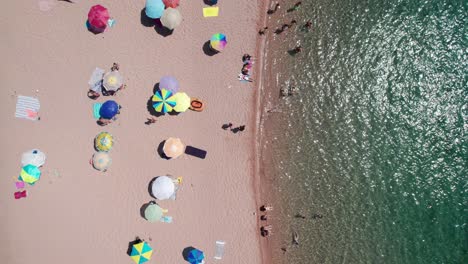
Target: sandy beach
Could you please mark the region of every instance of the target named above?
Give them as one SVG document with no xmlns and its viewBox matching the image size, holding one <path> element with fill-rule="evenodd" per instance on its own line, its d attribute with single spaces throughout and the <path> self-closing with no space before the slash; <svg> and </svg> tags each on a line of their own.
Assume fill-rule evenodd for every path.
<svg viewBox="0 0 468 264">
<path fill-rule="evenodd" d="M 219 1 L 220 15 L 215 18 L 202 18 L 202 8 L 206 6 L 203 1 L 182 1 L 178 8 L 185 20 L 171 35 L 164 37 L 145 22 L 143 9 L 146 1 L 121 0 L 81 1 L 75 4 L 49 0 L 50 11 L 41 11 L 38 0 L 4 2 L 6 13 L 2 18 L 0 53 L 6 62 L 1 67 L 1 146 L 4 152 L 0 163 L 3 175 L 0 184 L 0 214 L 0 262 L 11 264 L 42 263 L 133 263 L 127 254 L 128 243 L 137 236 L 147 241 L 154 249 L 153 258 L 149 263 L 185 263 L 181 253 L 185 247 L 193 246 L 204 251 L 208 263 L 267 263 L 260 247 L 258 227 L 259 178 L 257 174 L 256 137 L 258 97 L 257 83 L 238 82 L 237 76 L 242 66 L 243 53 L 260 54 L 261 48 L 257 47 L 257 32 L 264 8 L 262 1 Z M 96 66 L 108 70 L 117 61 L 128 88 L 111 98 L 101 96 L 97 102 L 113 99 L 123 107 L 117 121 L 105 127 L 98 126 L 92 116 L 93 101 L 86 96 L 88 79 Z M 146 118 L 150 117 L 147 106 L 155 85 L 163 75 L 173 75 L 179 80 L 182 91 L 205 102 L 206 106 L 203 112 L 188 111 L 183 114 L 159 116 L 155 124 L 145 125 Z M 176 200 L 158 202 L 173 218 L 173 223 L 149 223 L 139 215 L 141 206 L 152 199 L 148 192 L 148 185 L 152 178 L 167 174 L 184 178 Z M 36 147 L 47 154 L 47 162 L 42 168 L 42 179 L 33 186 L 27 186 L 28 198 L 14 200 L 15 182 L 21 168 L 21 153 Z M 115 138 L 115 145 L 110 153 L 114 163 L 106 173 L 94 170 L 89 161 L 94 152 L 92 139 L 102 131 L 109 131 Z M 174 160 L 164 160 L 157 154 L 157 146 L 170 136 L 179 138 L 186 144 L 206 150 L 208 154 L 204 160 L 185 155 Z M 88 10 L 96 3 L 105 6 L 117 24 L 103 34 L 94 35 L 85 28 Z M 17 95 L 37 97 L 41 102 L 40 122 L 14 118 Z M 203 44 L 216 32 L 226 33 L 229 44 L 224 52 L 209 57 L 203 50 Z M 216 239 L 226 241 L 224 258 L 219 261 L 213 260 Z M 226 122 L 246 126 L 246 130 L 236 134 L 220 128 Z M 260 78 L 256 70 L 252 79 Z"/>
</svg>

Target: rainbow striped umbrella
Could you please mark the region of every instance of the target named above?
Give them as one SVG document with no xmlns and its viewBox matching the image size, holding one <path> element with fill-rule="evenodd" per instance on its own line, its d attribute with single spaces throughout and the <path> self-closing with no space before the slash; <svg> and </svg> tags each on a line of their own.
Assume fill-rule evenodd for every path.
<svg viewBox="0 0 468 264">
<path fill-rule="evenodd" d="M 153 252 L 153 250 L 149 245 L 148 243 L 144 242 L 140 242 L 140 243 L 133 245 L 132 250 L 130 256 L 135 262 L 135 263 L 139 264 L 144 263 L 150 260 Z"/>
<path fill-rule="evenodd" d="M 153 104 L 154 109 L 158 112 L 166 113 L 172 111 L 174 106 L 176 105 L 176 101 L 172 98 L 172 92 L 169 91 L 163 88 L 163 89 L 158 90 L 152 98 Z"/>
<path fill-rule="evenodd" d="M 225 47 L 227 44 L 227 40 L 225 35 L 220 33 L 217 33 L 213 35 L 210 40 L 210 44 L 211 48 L 217 51 L 223 51 Z"/>
<path fill-rule="evenodd" d="M 38 167 L 30 164 L 29 164 L 25 166 L 24 166 L 21 171 L 19 176 L 19 180 L 20 180 L 27 183 L 31 185 L 35 185 L 33 184 L 40 179 L 41 173 L 41 172 Z"/>
</svg>

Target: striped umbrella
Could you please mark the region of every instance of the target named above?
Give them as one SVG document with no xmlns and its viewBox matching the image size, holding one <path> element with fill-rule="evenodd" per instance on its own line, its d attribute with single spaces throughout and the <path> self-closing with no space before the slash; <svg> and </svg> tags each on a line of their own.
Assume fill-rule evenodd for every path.
<svg viewBox="0 0 468 264">
<path fill-rule="evenodd" d="M 106 151 L 104 152 L 110 151 L 113 145 L 113 137 L 110 133 L 106 132 L 102 132 L 98 134 L 95 139 L 95 146 L 96 150 L 101 151 Z"/>
<path fill-rule="evenodd" d="M 176 104 L 175 108 L 173 109 L 177 112 L 185 112 L 190 106 L 191 99 L 186 93 L 182 92 L 179 92 L 175 94 L 171 97 L 175 100 Z"/>
<path fill-rule="evenodd" d="M 227 40 L 225 35 L 220 33 L 217 33 L 213 35 L 210 40 L 210 44 L 211 48 L 217 51 L 223 51 L 225 47 L 227 44 Z"/>
<path fill-rule="evenodd" d="M 137 244 L 133 245 L 132 250 L 130 256 L 135 262 L 135 263 L 139 264 L 144 263 L 150 260 L 153 252 L 153 250 L 149 245 L 149 244 L 143 241 Z"/>
<path fill-rule="evenodd" d="M 35 185 L 33 184 L 40 179 L 41 173 L 41 172 L 38 167 L 30 164 L 27 165 L 22 168 L 22 169 L 18 178 L 19 180 L 27 183 L 31 185 Z"/>
<path fill-rule="evenodd" d="M 173 100 L 172 96 L 172 92 L 169 91 L 165 89 L 159 89 L 152 98 L 153 104 L 154 109 L 158 112 L 167 113 L 167 112 L 171 112 L 176 104 L 175 100 Z"/>
</svg>

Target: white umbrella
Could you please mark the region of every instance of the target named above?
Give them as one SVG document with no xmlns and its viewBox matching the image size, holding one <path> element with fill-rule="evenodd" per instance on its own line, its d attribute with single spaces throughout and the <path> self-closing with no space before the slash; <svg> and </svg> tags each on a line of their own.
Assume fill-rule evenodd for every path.
<svg viewBox="0 0 468 264">
<path fill-rule="evenodd" d="M 153 196 L 159 200 L 163 200 L 171 198 L 174 194 L 175 190 L 175 185 L 172 179 L 167 176 L 159 176 L 153 181 L 151 189 L 152 191 Z"/>
<path fill-rule="evenodd" d="M 170 7 L 166 9 L 165 9 L 160 19 L 162 25 L 171 30 L 172 30 L 178 26 L 179 26 L 182 21 L 182 17 L 180 13 L 177 9 L 174 9 Z"/>
<path fill-rule="evenodd" d="M 22 154 L 22 157 L 21 162 L 23 167 L 29 164 L 33 165 L 37 167 L 40 167 L 44 165 L 46 160 L 46 156 L 43 152 L 39 151 L 41 150 L 33 149 Z"/>
</svg>

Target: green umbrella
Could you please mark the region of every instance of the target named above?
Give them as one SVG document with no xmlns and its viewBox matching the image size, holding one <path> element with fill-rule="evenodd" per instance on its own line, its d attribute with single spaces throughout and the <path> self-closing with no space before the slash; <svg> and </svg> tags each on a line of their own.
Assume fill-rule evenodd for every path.
<svg viewBox="0 0 468 264">
<path fill-rule="evenodd" d="M 161 207 L 154 203 L 150 203 L 147 207 L 144 212 L 145 218 L 146 219 L 150 222 L 155 222 L 160 221 L 163 215 L 163 211 Z"/>
</svg>

